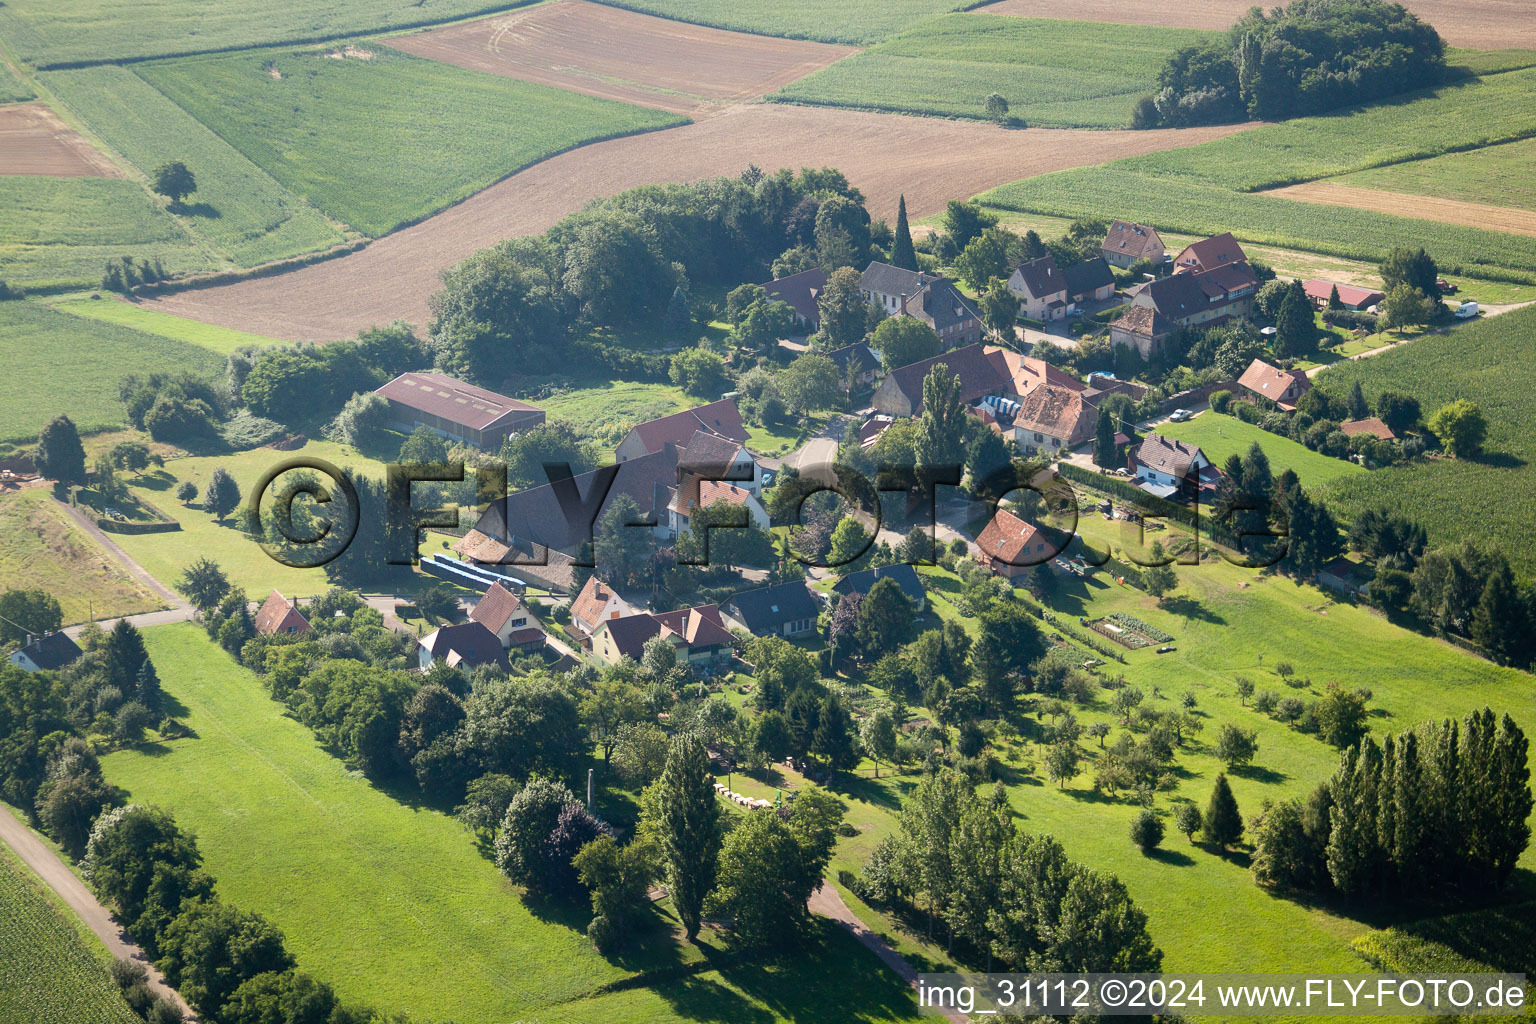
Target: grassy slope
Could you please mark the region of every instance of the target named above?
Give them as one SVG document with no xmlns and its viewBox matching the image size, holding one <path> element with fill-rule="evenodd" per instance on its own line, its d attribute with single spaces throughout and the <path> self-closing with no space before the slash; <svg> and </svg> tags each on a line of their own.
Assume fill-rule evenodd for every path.
<svg viewBox="0 0 1536 1024">
<path fill-rule="evenodd" d="M 368 234 L 379 235 L 426 216 L 542 158 L 584 142 L 680 123 L 675 115 L 486 74 L 371 45 L 372 59 L 328 59 L 321 51 L 245 53 L 151 64 L 137 68 L 139 74 L 283 184 L 322 210 Z"/>
<path fill-rule="evenodd" d="M 48 901 L 36 876 L 0 844 L 0 1024 L 133 1024 L 139 1020 L 123 1000 L 103 965 L 73 925 Z"/>
<path fill-rule="evenodd" d="M 583 437 L 595 437 L 603 442 L 616 443 L 634 424 L 665 416 L 700 403 L 672 385 L 613 381 L 608 384 L 588 387 L 533 401 L 546 410 L 547 418 L 569 421 Z"/>
<path fill-rule="evenodd" d="M 33 90 L 18 78 L 8 65 L 0 60 L 0 104 L 6 104 L 25 101 L 33 98 L 35 94 Z"/>
<path fill-rule="evenodd" d="M 866 46 L 904 30 L 922 19 L 970 6 L 966 0 L 850 0 L 832 5 L 821 0 L 777 0 L 773 3 L 742 3 L 737 0 L 602 0 L 610 5 L 682 21 L 757 34 Z"/>
<path fill-rule="evenodd" d="M 1200 446 L 1208 458 L 1219 467 L 1233 454 L 1244 455 L 1254 442 L 1258 442 L 1268 456 L 1272 470 L 1277 475 L 1288 469 L 1294 470 L 1304 486 L 1310 488 L 1339 478 L 1362 474 L 1368 471 L 1357 464 L 1319 454 L 1292 440 L 1280 437 L 1230 416 L 1209 411 L 1183 423 L 1166 423 L 1156 429 L 1158 433 Z"/>
<path fill-rule="evenodd" d="M 167 160 L 182 160 L 193 170 L 200 186 L 178 218 L 196 235 L 207 240 L 224 258 L 241 267 L 326 248 L 343 240 L 341 232 L 313 208 L 285 188 L 127 68 L 106 66 L 43 74 L 45 84 L 98 135 L 149 177 Z"/>
<path fill-rule="evenodd" d="M 58 508 L 46 490 L 31 489 L 0 497 L 0 589 L 42 589 L 59 599 L 66 623 L 85 621 L 88 617 L 145 612 L 163 607 L 163 602 L 131 576 Z"/>
<path fill-rule="evenodd" d="M 1369 401 L 1385 389 L 1407 392 L 1419 399 L 1426 419 L 1436 408 L 1457 398 L 1471 398 L 1483 411 L 1489 420 L 1488 456 L 1476 461 L 1446 459 L 1379 470 L 1360 477 L 1338 481 L 1328 488 L 1328 498 L 1348 516 L 1368 507 L 1387 507 L 1423 521 L 1434 544 L 1450 543 L 1464 537 L 1490 541 L 1503 548 L 1522 577 L 1536 576 L 1536 547 L 1527 524 L 1536 512 L 1536 481 L 1530 461 L 1536 458 L 1529 427 L 1536 418 L 1536 402 L 1524 370 L 1536 356 L 1536 308 L 1527 308 L 1462 328 L 1444 336 L 1430 335 L 1374 358 L 1340 364 L 1321 373 L 1314 381 L 1328 392 L 1343 395 L 1357 379 Z"/>
<path fill-rule="evenodd" d="M 1157 71 L 1170 51 L 1210 38 L 1202 32 L 965 13 L 935 19 L 786 87 L 775 98 L 821 104 L 985 119 L 984 99 L 994 91 L 1009 101 L 1010 113 L 1031 125 L 1061 127 L 1128 127 L 1133 99 L 1154 89 Z"/>
<path fill-rule="evenodd" d="M 1462 153 L 1452 154 L 1353 173 L 1334 180 L 1340 184 L 1536 211 L 1536 138 Z"/>
<path fill-rule="evenodd" d="M 288 343 L 282 341 L 168 314 L 124 301 L 80 300 L 57 304 L 55 308 L 77 316 L 119 325 L 143 332 L 199 346 L 221 355 L 227 355 L 243 346 L 253 345 L 263 347 Z"/>
<path fill-rule="evenodd" d="M 30 437 L 55 416 L 66 412 L 80 428 L 121 423 L 125 417 L 117 393 L 120 379 L 130 372 L 183 371 L 211 374 L 221 371 L 224 361 L 206 349 L 107 323 L 74 317 L 30 301 L 0 303 L 0 360 L 11 383 L 5 401 L 0 403 L 0 438 Z"/>
<path fill-rule="evenodd" d="M 126 255 L 142 259 L 161 259 L 167 273 L 206 271 L 210 265 L 178 223 L 151 202 L 140 183 L 120 179 L 0 176 L 0 263 L 5 281 L 35 289 L 49 286 L 94 287 L 99 284 L 107 260 Z"/>
<path fill-rule="evenodd" d="M 37 66 L 70 61 L 108 61 L 125 58 L 200 52 L 282 42 L 298 42 L 451 20 L 468 15 L 517 6 L 517 0 L 343 0 L 319 5 L 270 0 L 200 5 L 196 20 L 189 20 L 182 0 L 12 0 L 0 8 L 0 30 L 17 54 Z"/>
<path fill-rule="evenodd" d="M 196 736 L 153 751 L 124 751 L 105 758 L 105 773 L 139 799 L 169 807 L 196 835 L 223 897 L 263 914 L 282 927 L 301 967 L 331 982 L 348 998 L 436 1019 L 501 1020 L 522 1016 L 552 1021 L 619 1020 L 640 1022 L 688 1019 L 763 1022 L 801 1016 L 820 999 L 844 1010 L 839 1020 L 908 1020 L 914 1011 L 903 987 L 841 933 L 823 933 L 821 957 L 774 970 L 737 966 L 716 949 L 686 950 L 662 938 L 654 949 L 614 963 L 597 956 L 581 932 L 588 915 L 583 909 L 528 908 L 457 823 L 434 811 L 408 807 L 369 785 L 319 748 L 309 732 L 263 694 L 257 679 L 228 660 L 194 625 L 185 624 L 146 631 L 146 639 L 168 693 L 184 704 Z M 644 970 L 697 959 L 700 953 L 720 968 L 661 986 L 597 995 L 599 986 Z"/>
</svg>

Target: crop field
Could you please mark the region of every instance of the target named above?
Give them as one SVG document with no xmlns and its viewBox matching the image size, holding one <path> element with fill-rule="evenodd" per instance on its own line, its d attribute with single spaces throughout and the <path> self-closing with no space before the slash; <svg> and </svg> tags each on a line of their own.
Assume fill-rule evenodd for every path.
<svg viewBox="0 0 1536 1024">
<path fill-rule="evenodd" d="M 9 65 L 0 59 L 0 104 L 7 104 L 21 102 L 35 98 L 35 93 L 31 88 L 18 78 Z"/>
<path fill-rule="evenodd" d="M 603 0 L 616 7 L 712 27 L 789 38 L 867 46 L 906 29 L 926 18 L 971 6 L 975 0 L 860 0 L 834 4 L 813 0 L 780 0 L 774 3 L 741 3 L 736 0 Z"/>
<path fill-rule="evenodd" d="M 1105 161 L 1130 153 L 1202 142 L 1242 130 L 1239 126 L 1149 131 L 1000 130 L 992 126 L 949 120 L 779 104 L 743 104 L 678 128 L 600 143 L 538 163 L 423 222 L 375 242 L 360 252 L 276 276 L 169 295 L 152 303 L 157 308 L 209 322 L 293 340 L 333 340 L 397 318 L 423 325 L 428 319 L 427 299 L 440 285 L 439 271 L 504 238 L 541 232 L 593 199 L 640 185 L 738 174 L 751 162 L 767 171 L 827 166 L 839 167 L 865 195 L 872 215 L 894 221 L 898 196 L 904 194 L 913 219 L 939 213 L 949 199 L 973 194 L 1015 177 Z"/>
<path fill-rule="evenodd" d="M 469 70 L 376 46 L 366 49 L 350 46 L 342 50 L 245 53 L 150 64 L 137 69 L 140 75 L 277 180 L 321 210 L 369 235 L 381 235 L 427 216 L 536 161 L 580 144 L 681 123 L 674 115 Z"/>
<path fill-rule="evenodd" d="M 1536 577 L 1536 544 L 1527 525 L 1536 510 L 1536 449 L 1528 429 L 1536 416 L 1536 404 L 1526 375 L 1509 368 L 1528 366 L 1536 354 L 1536 306 L 1458 328 L 1447 335 L 1429 335 L 1371 359 L 1338 364 L 1314 378 L 1316 385 L 1340 396 L 1358 379 L 1369 401 L 1386 388 L 1410 394 L 1419 399 L 1426 419 L 1441 405 L 1461 397 L 1474 401 L 1488 418 L 1487 454 L 1475 459 L 1438 459 L 1420 464 L 1390 467 L 1334 482 L 1327 490 L 1328 499 L 1347 516 L 1371 507 L 1392 509 L 1423 522 L 1434 544 L 1453 543 L 1464 536 L 1501 547 L 1523 578 Z"/>
<path fill-rule="evenodd" d="M 1476 203 L 1344 185 L 1333 181 L 1313 181 L 1278 189 L 1268 194 L 1307 203 L 1372 210 L 1486 230 L 1536 236 L 1536 212 Z"/>
<path fill-rule="evenodd" d="M 178 0 L 9 0 L 0 10 L 0 34 L 16 54 L 41 69 L 62 63 L 103 63 L 133 58 L 201 53 L 280 43 L 299 43 L 442 22 L 516 6 L 516 0 L 344 0 L 323 4 L 297 4 L 283 0 L 253 0 L 249 3 L 204 5 L 193 22 L 188 20 L 185 5 Z"/>
<path fill-rule="evenodd" d="M 123 179 L 0 176 L 0 266 L 5 280 L 35 290 L 41 288 L 85 288 L 98 286 L 107 261 L 124 255 L 140 259 L 160 259 L 168 273 L 207 269 L 208 265 L 182 227 L 151 202 L 142 185 Z"/>
<path fill-rule="evenodd" d="M 1009 18 L 976 12 L 939 17 L 789 86 L 773 97 L 787 101 L 986 120 L 984 101 L 994 91 L 1008 101 L 1010 114 L 1033 126 L 1107 128 L 1129 126 L 1132 103 L 1139 96 L 1154 91 L 1157 72 L 1169 52 L 1210 38 L 1206 33 L 1177 29 L 1152 29 L 1097 23 Z"/>
<path fill-rule="evenodd" d="M 73 315 L 131 328 L 137 331 L 199 346 L 220 355 L 227 355 L 244 346 L 263 347 L 285 343 L 276 339 L 234 330 L 160 312 L 136 303 L 105 298 L 101 300 L 81 300 L 56 304 L 55 308 Z"/>
<path fill-rule="evenodd" d="M 283 930 L 300 967 L 331 983 L 347 999 L 422 1018 L 661 1021 L 678 1019 L 775 1021 L 788 1018 L 814 990 L 845 1002 L 847 1021 L 907 1020 L 916 1011 L 905 987 L 841 932 L 825 931 L 820 955 L 774 969 L 737 965 L 708 946 L 701 953 L 722 966 L 657 986 L 598 995 L 599 987 L 642 971 L 698 961 L 701 951 L 664 940 L 615 962 L 597 955 L 582 932 L 588 913 L 556 906 L 532 912 L 457 822 L 433 810 L 408 807 L 374 787 L 320 748 L 310 732 L 264 695 L 259 680 L 224 655 L 191 623 L 146 630 L 146 642 L 168 693 L 185 705 L 196 738 L 173 741 L 151 751 L 122 751 L 103 759 L 105 776 L 139 800 L 166 807 L 195 835 L 222 896 L 238 906 L 264 914 Z"/>
<path fill-rule="evenodd" d="M 984 8 L 991 12 L 1027 17 L 1046 17 L 1218 30 L 1230 28 L 1253 4 L 1247 0 L 1187 0 L 1159 3 L 1123 3 L 1116 0 L 1002 0 Z M 1523 0 L 1408 0 L 1403 5 L 1436 28 L 1449 45 L 1479 49 L 1502 47 L 1536 47 L 1536 27 Z"/>
<path fill-rule="evenodd" d="M 79 118 L 148 177 L 158 166 L 172 159 L 183 160 L 197 175 L 198 190 L 180 207 L 171 208 L 191 232 L 228 261 L 242 267 L 325 248 L 343 241 L 342 232 L 302 199 L 281 186 L 248 159 L 125 67 L 103 66 L 79 70 L 45 73 L 41 79 Z"/>
<path fill-rule="evenodd" d="M 1269 457 L 1272 470 L 1277 476 L 1287 469 L 1295 471 L 1303 486 L 1310 488 L 1339 478 L 1366 473 L 1365 469 L 1357 464 L 1334 458 L 1312 451 L 1296 441 L 1276 435 L 1234 417 L 1208 411 L 1182 423 L 1165 423 L 1157 428 L 1157 433 L 1199 446 L 1219 469 L 1231 455 L 1244 455 L 1256 441 Z"/>
<path fill-rule="evenodd" d="M 30 438 L 58 414 L 68 414 L 80 428 L 120 424 L 125 418 L 117 393 L 120 380 L 129 373 L 190 371 L 211 374 L 222 371 L 224 360 L 205 349 L 107 323 L 74 317 L 29 301 L 0 303 L 0 360 L 9 381 L 6 400 L 0 404 L 0 438 Z"/>
<path fill-rule="evenodd" d="M 30 489 L 0 496 L 0 589 L 41 589 L 59 599 L 65 623 L 83 622 L 92 617 L 134 614 L 163 608 L 163 603 L 56 506 L 47 489 Z"/>
<path fill-rule="evenodd" d="M 1352 173 L 1332 180 L 1335 184 L 1358 188 L 1378 190 L 1536 212 L 1536 138 Z"/>
<path fill-rule="evenodd" d="M 560 0 L 493 18 L 387 39 L 397 49 L 467 68 L 681 113 L 707 109 L 720 103 L 754 99 L 854 52 L 848 47 L 731 32 L 654 17 L 583 0 Z"/>
<path fill-rule="evenodd" d="M 0 106 L 0 175 L 34 175 L 68 177 L 119 177 L 121 171 L 75 132 L 62 123 L 49 107 L 40 102 Z"/>
<path fill-rule="evenodd" d="M 39 880 L 0 843 L 0 1024 L 136 1024 L 140 1020 L 122 999 L 103 962 L 95 956 L 80 933 L 44 895 Z"/>
</svg>

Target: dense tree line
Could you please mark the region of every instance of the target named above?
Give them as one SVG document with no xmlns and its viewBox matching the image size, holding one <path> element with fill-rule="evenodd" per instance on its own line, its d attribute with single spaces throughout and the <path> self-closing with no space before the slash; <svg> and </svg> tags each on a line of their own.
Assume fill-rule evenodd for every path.
<svg viewBox="0 0 1536 1024">
<path fill-rule="evenodd" d="M 1158 75 L 1159 92 L 1137 103 L 1132 123 L 1137 127 L 1196 125 L 1245 119 L 1280 120 L 1373 101 L 1402 92 L 1438 84 L 1445 76 L 1444 44 L 1436 31 L 1398 4 L 1372 0 L 1297 0 L 1286 7 L 1267 12 L 1256 6 L 1240 19 L 1224 40 L 1182 48 L 1171 55 Z"/>
<path fill-rule="evenodd" d="M 1459 721 L 1427 722 L 1380 743 L 1370 736 L 1346 750 L 1334 775 L 1306 800 L 1267 806 L 1256 822 L 1255 877 L 1264 885 L 1339 893 L 1352 899 L 1390 899 L 1398 896 L 1440 892 L 1464 898 L 1504 886 L 1530 839 L 1528 819 L 1532 809 L 1526 737 L 1513 720 L 1485 708 Z"/>
</svg>

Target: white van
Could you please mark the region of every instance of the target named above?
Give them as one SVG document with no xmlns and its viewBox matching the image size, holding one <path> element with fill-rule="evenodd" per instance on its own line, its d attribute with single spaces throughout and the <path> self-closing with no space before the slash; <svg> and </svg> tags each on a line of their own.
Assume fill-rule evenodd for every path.
<svg viewBox="0 0 1536 1024">
<path fill-rule="evenodd" d="M 1480 308 L 1477 302 L 1468 301 L 1461 303 L 1454 315 L 1459 319 L 1470 319 L 1478 316 L 1480 312 Z"/>
</svg>

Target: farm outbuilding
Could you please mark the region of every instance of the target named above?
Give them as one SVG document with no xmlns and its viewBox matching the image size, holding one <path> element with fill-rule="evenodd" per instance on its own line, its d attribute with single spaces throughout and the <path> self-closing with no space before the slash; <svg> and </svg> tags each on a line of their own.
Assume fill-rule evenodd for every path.
<svg viewBox="0 0 1536 1024">
<path fill-rule="evenodd" d="M 422 425 L 452 440 L 465 442 L 485 450 L 498 450 L 507 437 L 545 422 L 545 411 L 519 401 L 439 373 L 412 371 L 400 375 L 377 390 L 389 403 L 392 425 L 409 433 Z"/>
</svg>

